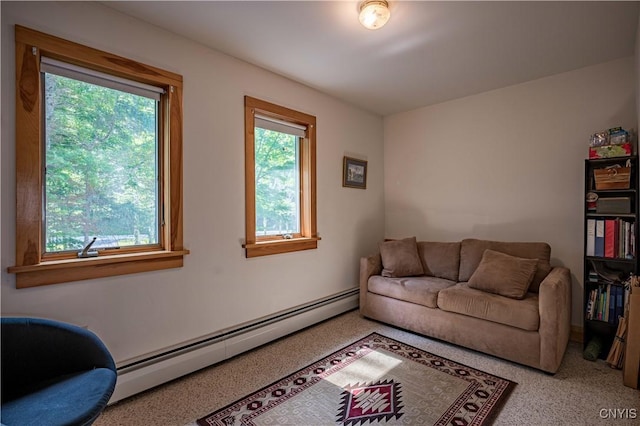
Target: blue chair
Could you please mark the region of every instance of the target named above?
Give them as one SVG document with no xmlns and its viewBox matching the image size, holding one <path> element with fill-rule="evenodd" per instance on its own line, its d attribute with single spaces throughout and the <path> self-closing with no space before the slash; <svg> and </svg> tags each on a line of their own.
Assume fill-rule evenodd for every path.
<svg viewBox="0 0 640 426">
<path fill-rule="evenodd" d="M 52 320 L 29 318 L 1 318 L 1 396 L 0 421 L 5 426 L 18 426 L 90 425 L 96 420 L 106 406 L 115 388 L 117 373 L 113 358 L 101 340 L 93 333 L 80 327 Z"/>
</svg>

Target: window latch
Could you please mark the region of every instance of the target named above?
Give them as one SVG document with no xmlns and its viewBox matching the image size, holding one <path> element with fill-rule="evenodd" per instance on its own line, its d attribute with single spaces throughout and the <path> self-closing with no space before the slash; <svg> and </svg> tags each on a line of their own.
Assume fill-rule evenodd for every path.
<svg viewBox="0 0 640 426">
<path fill-rule="evenodd" d="M 78 251 L 78 258 L 83 258 L 96 257 L 98 256 L 98 252 L 96 249 L 90 250 L 90 248 L 95 242 L 97 238 L 98 237 L 93 237 L 92 241 L 87 244 L 79 253 Z"/>
</svg>

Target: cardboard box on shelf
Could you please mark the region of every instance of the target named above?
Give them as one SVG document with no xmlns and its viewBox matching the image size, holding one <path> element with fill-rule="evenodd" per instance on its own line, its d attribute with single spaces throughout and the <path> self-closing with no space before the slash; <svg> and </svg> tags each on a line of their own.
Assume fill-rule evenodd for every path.
<svg viewBox="0 0 640 426">
<path fill-rule="evenodd" d="M 625 355 L 623 373 L 623 382 L 625 386 L 631 387 L 637 389 L 639 384 L 640 358 L 640 287 L 631 287 L 631 292 L 629 295 L 628 330 L 627 328 Z"/>
</svg>

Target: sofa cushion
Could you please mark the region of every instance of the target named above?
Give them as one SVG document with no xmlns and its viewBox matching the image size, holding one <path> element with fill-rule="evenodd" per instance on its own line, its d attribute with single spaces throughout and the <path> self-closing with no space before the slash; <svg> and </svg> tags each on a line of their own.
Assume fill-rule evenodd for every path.
<svg viewBox="0 0 640 426">
<path fill-rule="evenodd" d="M 536 271 L 537 263 L 537 259 L 526 259 L 508 255 L 503 253 L 491 250 L 485 250 L 484 254 L 478 267 L 470 278 L 468 283 L 469 287 L 516 299 L 522 299 L 527 292 Z"/>
<path fill-rule="evenodd" d="M 368 286 L 368 291 L 377 294 L 433 308 L 437 308 L 437 296 L 439 291 L 457 284 L 452 281 L 434 277 L 424 277 L 388 278 L 377 275 L 369 277 Z"/>
<path fill-rule="evenodd" d="M 406 239 L 386 241 L 379 245 L 383 268 L 382 272 L 382 276 L 389 277 L 395 277 L 418 276 L 424 274 L 424 270 L 418 253 L 416 237 L 404 238 Z"/>
<path fill-rule="evenodd" d="M 479 265 L 485 250 L 489 249 L 517 257 L 529 259 L 538 259 L 537 269 L 529 289 L 530 292 L 538 292 L 539 286 L 542 281 L 548 274 L 551 270 L 550 259 L 551 248 L 547 243 L 539 242 L 506 242 L 472 239 L 466 239 L 461 242 L 460 257 L 460 268 L 458 281 L 465 282 L 469 280 Z"/>
<path fill-rule="evenodd" d="M 460 257 L 460 242 L 428 242 L 422 241 L 417 243 L 418 247 L 418 252 L 423 264 L 425 275 L 437 277 L 455 281 L 458 281 Z"/>
<path fill-rule="evenodd" d="M 454 286 L 442 290 L 438 293 L 437 304 L 439 308 L 445 311 L 462 314 L 477 318 L 511 326 L 528 331 L 537 331 L 539 326 L 538 294 L 528 292 L 524 299 L 518 300 L 470 288 L 467 283 L 459 283 Z"/>
</svg>

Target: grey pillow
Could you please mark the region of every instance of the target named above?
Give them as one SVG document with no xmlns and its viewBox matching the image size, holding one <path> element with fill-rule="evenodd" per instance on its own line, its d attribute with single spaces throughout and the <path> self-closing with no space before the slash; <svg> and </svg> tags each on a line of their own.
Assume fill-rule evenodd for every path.
<svg viewBox="0 0 640 426">
<path fill-rule="evenodd" d="M 385 277 L 401 277 L 423 275 L 424 271 L 418 252 L 416 237 L 404 238 L 406 239 L 388 241 L 384 242 L 379 245 L 383 268 L 381 275 Z"/>
<path fill-rule="evenodd" d="M 538 259 L 528 259 L 512 256 L 499 252 L 488 249 L 484 251 L 480 264 L 470 278 L 468 283 L 469 287 L 488 292 L 516 299 L 520 299 L 524 298 L 536 272 Z"/>
</svg>

